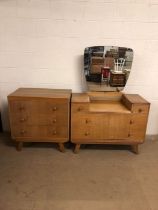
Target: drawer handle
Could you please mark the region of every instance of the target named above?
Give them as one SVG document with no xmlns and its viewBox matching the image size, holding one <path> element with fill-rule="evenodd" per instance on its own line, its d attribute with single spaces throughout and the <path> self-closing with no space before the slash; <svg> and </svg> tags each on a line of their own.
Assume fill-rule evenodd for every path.
<svg viewBox="0 0 158 210">
<path fill-rule="evenodd" d="M 53 107 L 52 110 L 52 111 L 56 111 L 57 109 L 57 107 Z"/>
<path fill-rule="evenodd" d="M 57 123 L 55 122 L 58 120 L 54 119 L 52 121 L 53 123 Z"/>
<path fill-rule="evenodd" d="M 25 130 L 21 130 L 20 133 L 21 135 L 22 133 L 22 135 L 26 133 L 26 131 Z"/>
<path fill-rule="evenodd" d="M 80 106 L 77 110 L 77 111 L 81 111 L 82 109 Z"/>
<path fill-rule="evenodd" d="M 140 109 L 138 109 L 138 112 L 141 113 L 143 111 L 140 107 Z"/>
<path fill-rule="evenodd" d="M 24 106 L 20 106 L 19 109 L 21 111 L 25 110 L 25 107 Z"/>
<path fill-rule="evenodd" d="M 55 131 L 53 131 L 53 135 L 56 135 L 58 133 Z"/>
<path fill-rule="evenodd" d="M 128 137 L 132 136 L 130 135 L 132 134 L 128 134 Z"/>
<path fill-rule="evenodd" d="M 22 118 L 21 117 L 20 122 L 25 122 L 26 120 L 26 118 Z"/>
<path fill-rule="evenodd" d="M 85 132 L 85 136 L 88 136 L 89 134 L 89 132 Z"/>
<path fill-rule="evenodd" d="M 86 119 L 85 122 L 87 124 L 91 121 L 88 119 Z"/>
<path fill-rule="evenodd" d="M 130 120 L 130 124 L 133 124 L 133 122 L 134 121 Z"/>
</svg>

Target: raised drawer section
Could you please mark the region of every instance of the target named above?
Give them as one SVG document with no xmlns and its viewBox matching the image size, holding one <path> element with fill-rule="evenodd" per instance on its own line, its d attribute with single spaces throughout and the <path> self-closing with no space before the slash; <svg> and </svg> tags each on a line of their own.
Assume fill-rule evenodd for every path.
<svg viewBox="0 0 158 210">
<path fill-rule="evenodd" d="M 134 104 L 133 106 L 132 104 L 132 112 L 135 113 L 143 113 L 141 114 L 145 113 L 148 113 L 149 111 L 149 105 L 145 104 L 147 105 L 143 104 L 145 105 Z"/>
</svg>

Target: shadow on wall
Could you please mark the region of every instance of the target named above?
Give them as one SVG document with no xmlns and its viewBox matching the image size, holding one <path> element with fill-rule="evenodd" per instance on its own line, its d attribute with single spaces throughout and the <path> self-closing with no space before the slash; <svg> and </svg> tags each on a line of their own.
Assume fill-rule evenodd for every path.
<svg viewBox="0 0 158 210">
<path fill-rule="evenodd" d="M 1 113 L 0 114 L 0 132 L 4 131 L 3 130 L 2 126 Z"/>
<path fill-rule="evenodd" d="M 9 115 L 8 104 L 7 100 L 6 102 L 3 102 L 1 106 L 1 118 L 3 131 L 10 131 Z"/>
<path fill-rule="evenodd" d="M 84 59 L 83 55 L 79 55 L 77 58 L 77 64 L 76 62 L 77 69 L 76 67 L 77 75 L 76 73 L 77 77 L 76 75 L 77 80 L 77 84 L 78 84 L 80 91 L 78 92 L 85 92 L 87 90 L 87 86 L 84 73 Z"/>
</svg>

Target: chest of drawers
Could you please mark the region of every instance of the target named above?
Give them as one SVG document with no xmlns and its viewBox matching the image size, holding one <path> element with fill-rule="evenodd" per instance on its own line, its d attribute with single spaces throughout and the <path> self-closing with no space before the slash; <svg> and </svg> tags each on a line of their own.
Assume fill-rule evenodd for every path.
<svg viewBox="0 0 158 210">
<path fill-rule="evenodd" d="M 64 149 L 64 145 L 63 143 L 69 140 L 69 124 L 70 102 L 71 90 L 60 90 L 33 88 L 20 88 L 8 96 L 9 112 L 10 123 L 11 131 L 12 138 L 17 142 L 17 149 L 20 150 L 23 142 L 55 142 L 59 144 L 59 148 L 62 152 Z"/>
<path fill-rule="evenodd" d="M 140 96 L 135 94 L 109 93 L 96 93 L 92 94 L 85 93 L 81 94 L 77 93 L 72 95 L 71 116 L 71 140 L 75 145 L 75 152 L 78 152 L 81 144 L 122 144 L 131 145 L 134 152 L 138 154 L 138 145 L 143 143 L 145 137 L 149 108 L 149 103 L 144 99 Z"/>
</svg>

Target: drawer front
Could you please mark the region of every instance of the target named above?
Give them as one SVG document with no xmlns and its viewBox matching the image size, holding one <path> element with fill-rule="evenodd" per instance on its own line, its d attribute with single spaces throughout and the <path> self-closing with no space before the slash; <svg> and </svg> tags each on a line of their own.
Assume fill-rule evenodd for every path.
<svg viewBox="0 0 158 210">
<path fill-rule="evenodd" d="M 132 107 L 132 112 L 134 113 L 138 113 L 142 114 L 150 112 L 149 111 L 149 105 L 145 104 L 147 105 L 143 104 L 145 105 L 134 104 Z"/>
<path fill-rule="evenodd" d="M 33 114 L 39 113 L 42 114 L 52 114 L 56 115 L 59 114 L 59 115 L 68 111 L 68 104 L 65 100 L 65 102 L 56 102 L 52 100 L 19 100 L 15 101 L 11 101 L 9 102 L 9 106 L 11 114 L 15 113 L 18 114 L 27 114 L 31 112 Z"/>
<path fill-rule="evenodd" d="M 20 100 L 16 101 L 10 101 L 9 103 L 10 115 L 10 119 L 11 125 L 55 125 L 53 124 L 60 125 L 64 125 L 68 123 L 69 113 L 69 106 L 67 102 L 57 103 L 53 101 L 49 100 L 41 100 L 27 101 L 23 101 Z"/>
<path fill-rule="evenodd" d="M 36 141 L 39 141 L 43 139 L 43 140 L 49 138 L 56 140 L 57 139 L 68 139 L 68 128 L 65 126 L 58 127 L 54 126 L 20 126 L 22 127 L 16 126 L 15 125 L 11 127 L 11 129 L 12 137 L 16 139 L 17 138 L 26 139 L 24 138 L 33 139 Z"/>
<path fill-rule="evenodd" d="M 71 129 L 71 135 L 72 141 L 76 141 L 85 140 L 93 142 L 103 142 L 103 140 L 112 139 L 116 140 L 123 139 L 127 139 L 129 138 L 130 124 L 130 114 L 110 114 L 112 113 L 100 114 L 92 114 L 88 113 L 90 114 L 81 114 L 77 116 L 72 114 Z"/>
<path fill-rule="evenodd" d="M 76 104 L 72 104 L 71 108 L 71 112 L 74 114 L 79 114 L 83 113 L 88 112 L 89 108 L 89 105 L 87 104 L 78 103 Z"/>
<path fill-rule="evenodd" d="M 87 140 L 100 139 L 102 138 L 103 123 L 103 117 L 102 117 L 99 115 L 95 115 L 95 116 L 88 114 L 82 114 L 79 116 L 77 116 L 74 114 L 71 119 L 71 136 L 72 140 L 80 140 L 84 139 Z"/>
<path fill-rule="evenodd" d="M 59 102 L 49 101 L 45 101 L 47 102 L 42 102 L 40 106 L 40 113 L 43 113 L 49 116 L 50 115 L 57 116 L 61 116 L 66 113 L 68 113 L 69 107 L 69 106 L 68 102 L 64 101 L 66 102 Z"/>
<path fill-rule="evenodd" d="M 26 125 L 24 126 L 31 125 L 43 125 L 47 126 L 52 125 L 52 126 L 54 125 L 58 126 L 59 125 L 67 125 L 69 117 L 68 112 L 64 113 L 54 114 L 47 115 L 49 114 L 41 114 L 29 112 L 28 114 L 23 114 L 15 113 L 11 114 L 10 119 L 11 126 L 12 125 Z"/>
<path fill-rule="evenodd" d="M 116 139 L 120 140 L 127 139 L 129 138 L 130 124 L 131 113 L 121 114 L 111 114 L 113 113 L 109 114 L 109 124 L 108 122 L 109 127 L 109 129 L 108 127 L 109 133 L 108 138 L 111 139 L 118 140 Z"/>
<path fill-rule="evenodd" d="M 143 142 L 145 138 L 146 131 L 148 116 L 148 114 L 133 114 L 131 119 L 130 132 L 130 139 L 138 141 Z"/>
</svg>

